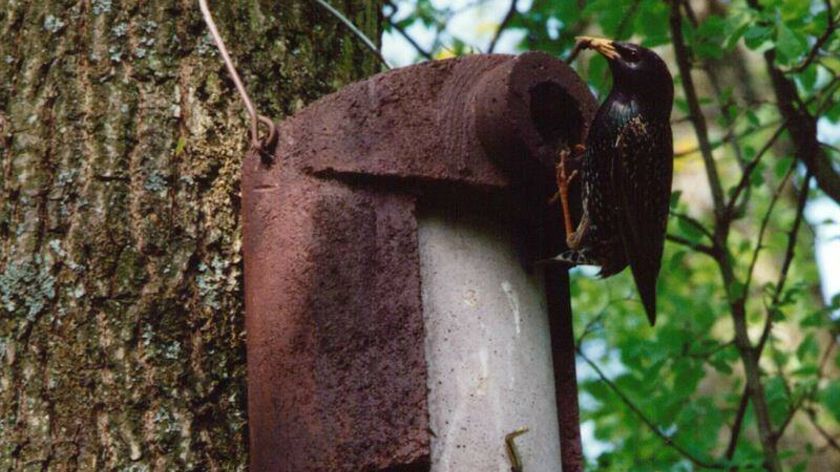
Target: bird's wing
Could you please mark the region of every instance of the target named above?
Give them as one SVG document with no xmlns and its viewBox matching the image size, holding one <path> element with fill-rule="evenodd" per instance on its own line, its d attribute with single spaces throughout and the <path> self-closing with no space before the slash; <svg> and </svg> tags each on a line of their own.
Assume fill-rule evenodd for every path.
<svg viewBox="0 0 840 472">
<path fill-rule="evenodd" d="M 620 234 L 631 268 L 632 273 L 652 326 L 656 321 L 656 283 L 662 259 L 670 197 L 673 163 L 672 135 L 669 123 L 661 124 L 636 116 L 623 125 L 618 134 L 611 166 L 611 180 L 615 191 Z"/>
</svg>

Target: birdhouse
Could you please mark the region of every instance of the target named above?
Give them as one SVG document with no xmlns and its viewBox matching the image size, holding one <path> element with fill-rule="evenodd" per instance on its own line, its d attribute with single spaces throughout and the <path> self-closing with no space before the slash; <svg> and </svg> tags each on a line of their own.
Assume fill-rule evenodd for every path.
<svg viewBox="0 0 840 472">
<path fill-rule="evenodd" d="M 522 426 L 530 431 L 516 439 L 526 470 L 560 470 L 562 425 L 578 419 L 563 418 L 557 394 L 575 372 L 559 368 L 558 356 L 573 356 L 573 347 L 557 342 L 563 317 L 569 317 L 567 279 L 563 268 L 533 270 L 533 261 L 556 253 L 564 244 L 559 209 L 546 203 L 554 192 L 554 160 L 559 148 L 582 143 L 597 105 L 585 84 L 563 63 L 541 52 L 518 55 L 478 55 L 421 64 L 376 75 L 317 101 L 278 125 L 279 139 L 273 162 L 250 154 L 242 170 L 250 451 L 252 470 L 291 471 L 359 470 L 442 471 L 507 470 L 504 436 Z"/>
</svg>

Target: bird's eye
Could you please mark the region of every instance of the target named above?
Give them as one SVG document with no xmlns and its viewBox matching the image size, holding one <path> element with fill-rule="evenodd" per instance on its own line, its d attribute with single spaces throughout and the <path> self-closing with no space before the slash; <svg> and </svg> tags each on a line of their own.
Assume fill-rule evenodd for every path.
<svg viewBox="0 0 840 472">
<path fill-rule="evenodd" d="M 635 62 L 639 60 L 639 55 L 637 51 L 632 49 L 630 49 L 627 55 L 627 59 L 632 62 Z"/>
</svg>

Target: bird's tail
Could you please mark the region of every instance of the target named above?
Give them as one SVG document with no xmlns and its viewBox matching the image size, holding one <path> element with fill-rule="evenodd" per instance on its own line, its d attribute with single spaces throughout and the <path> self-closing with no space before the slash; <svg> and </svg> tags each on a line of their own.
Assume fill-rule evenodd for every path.
<svg viewBox="0 0 840 472">
<path fill-rule="evenodd" d="M 638 290 L 644 307 L 651 326 L 654 326 L 656 321 L 656 290 L 657 274 L 637 273 L 642 271 L 632 270 L 634 268 L 631 266 L 634 280 Z"/>
</svg>

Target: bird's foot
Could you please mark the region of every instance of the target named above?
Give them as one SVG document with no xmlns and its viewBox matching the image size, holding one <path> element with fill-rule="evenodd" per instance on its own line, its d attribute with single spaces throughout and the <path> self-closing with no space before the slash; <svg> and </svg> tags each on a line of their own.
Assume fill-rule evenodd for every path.
<svg viewBox="0 0 840 472">
<path fill-rule="evenodd" d="M 527 427 L 521 427 L 505 436 L 505 448 L 508 459 L 511 465 L 511 472 L 523 472 L 523 468 L 521 460 L 519 457 L 514 441 L 515 438 L 529 431 Z"/>
</svg>

